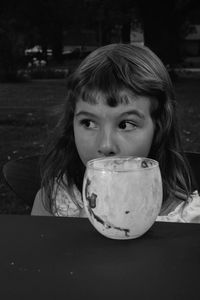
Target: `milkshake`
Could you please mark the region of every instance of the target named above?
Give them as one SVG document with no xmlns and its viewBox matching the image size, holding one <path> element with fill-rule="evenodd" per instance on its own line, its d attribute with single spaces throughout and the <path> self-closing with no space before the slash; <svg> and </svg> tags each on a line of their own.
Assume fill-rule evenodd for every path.
<svg viewBox="0 0 200 300">
<path fill-rule="evenodd" d="M 94 227 L 102 234 L 107 237 L 114 239 L 130 239 L 139 237 L 147 231 L 154 223 L 160 211 L 162 203 L 162 181 L 158 162 L 149 158 L 133 157 L 110 157 L 91 160 L 87 164 L 83 185 L 83 201 L 87 216 Z"/>
</svg>

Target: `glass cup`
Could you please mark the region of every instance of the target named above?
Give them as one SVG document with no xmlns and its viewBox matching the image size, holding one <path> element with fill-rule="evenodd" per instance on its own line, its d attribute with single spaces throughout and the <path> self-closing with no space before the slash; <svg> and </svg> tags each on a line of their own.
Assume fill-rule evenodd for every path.
<svg viewBox="0 0 200 300">
<path fill-rule="evenodd" d="M 158 162 L 149 158 L 135 157 L 108 157 L 91 160 L 87 163 L 83 184 L 83 202 L 86 213 L 91 223 L 96 229 L 100 233 L 109 238 L 116 239 L 134 239 L 144 234 L 154 223 L 160 211 L 162 203 L 162 181 Z"/>
</svg>

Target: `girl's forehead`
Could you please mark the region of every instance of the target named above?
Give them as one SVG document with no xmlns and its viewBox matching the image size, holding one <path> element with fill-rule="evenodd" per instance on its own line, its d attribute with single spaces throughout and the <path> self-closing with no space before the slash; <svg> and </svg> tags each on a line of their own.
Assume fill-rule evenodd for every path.
<svg viewBox="0 0 200 300">
<path fill-rule="evenodd" d="M 122 93 L 122 96 L 127 97 L 127 102 L 125 103 L 126 102 L 119 103 L 115 106 L 108 105 L 103 96 L 99 94 L 97 98 L 96 97 L 96 102 L 88 102 L 81 99 L 81 98 L 77 101 L 75 111 L 75 115 L 85 114 L 89 113 L 97 115 L 112 115 L 112 116 L 116 115 L 120 115 L 124 113 L 129 113 L 130 111 L 134 112 L 138 111 L 138 115 L 149 116 L 151 113 L 151 102 L 149 98 L 150 97 L 142 96 L 132 97 L 126 93 Z"/>
</svg>

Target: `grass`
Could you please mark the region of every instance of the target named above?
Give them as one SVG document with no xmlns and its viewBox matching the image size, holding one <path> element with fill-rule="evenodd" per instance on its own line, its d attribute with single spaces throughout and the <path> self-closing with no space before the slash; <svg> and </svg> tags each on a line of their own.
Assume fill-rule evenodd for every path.
<svg viewBox="0 0 200 300">
<path fill-rule="evenodd" d="M 14 84 L 1 83 L 0 86 L 0 169 L 2 169 L 3 164 L 9 160 L 41 152 L 43 145 L 48 133 L 56 122 L 56 117 L 55 112 L 65 98 L 66 91 L 64 78 L 59 80 L 32 80 L 31 82 Z M 181 133 L 184 149 L 188 151 L 200 151 L 200 88 L 199 79 L 186 78 L 175 81 L 175 88 L 177 97 L 178 109 L 178 116 L 180 123 Z M 31 209 L 27 204 L 21 203 L 11 191 L 7 188 L 2 179 L 2 175 L 0 172 L 0 213 L 9 214 L 29 214 Z"/>
</svg>

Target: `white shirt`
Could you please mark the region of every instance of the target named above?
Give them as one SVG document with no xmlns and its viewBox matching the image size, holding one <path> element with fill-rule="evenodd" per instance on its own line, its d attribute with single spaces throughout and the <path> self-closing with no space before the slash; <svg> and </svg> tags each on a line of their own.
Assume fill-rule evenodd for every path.
<svg viewBox="0 0 200 300">
<path fill-rule="evenodd" d="M 70 192 L 62 185 L 55 185 L 53 193 L 53 203 L 52 212 L 54 216 L 69 217 L 87 217 L 85 212 L 81 194 L 75 185 L 71 188 Z M 157 217 L 156 221 L 174 222 L 195 223 L 200 223 L 200 196 L 196 190 L 186 201 L 179 201 L 177 205 L 172 205 L 175 207 L 167 213 L 163 212 Z M 34 215 L 52 215 L 49 213 L 45 213 L 45 209 L 42 206 L 42 196 L 41 189 L 36 196 L 31 214 Z M 169 204 L 171 202 L 168 200 Z"/>
<path fill-rule="evenodd" d="M 200 197 L 197 191 L 195 191 L 186 201 L 182 201 L 174 210 L 170 212 L 166 215 L 158 216 L 156 220 L 157 221 L 174 222 L 193 223 L 200 223 Z"/>
</svg>

